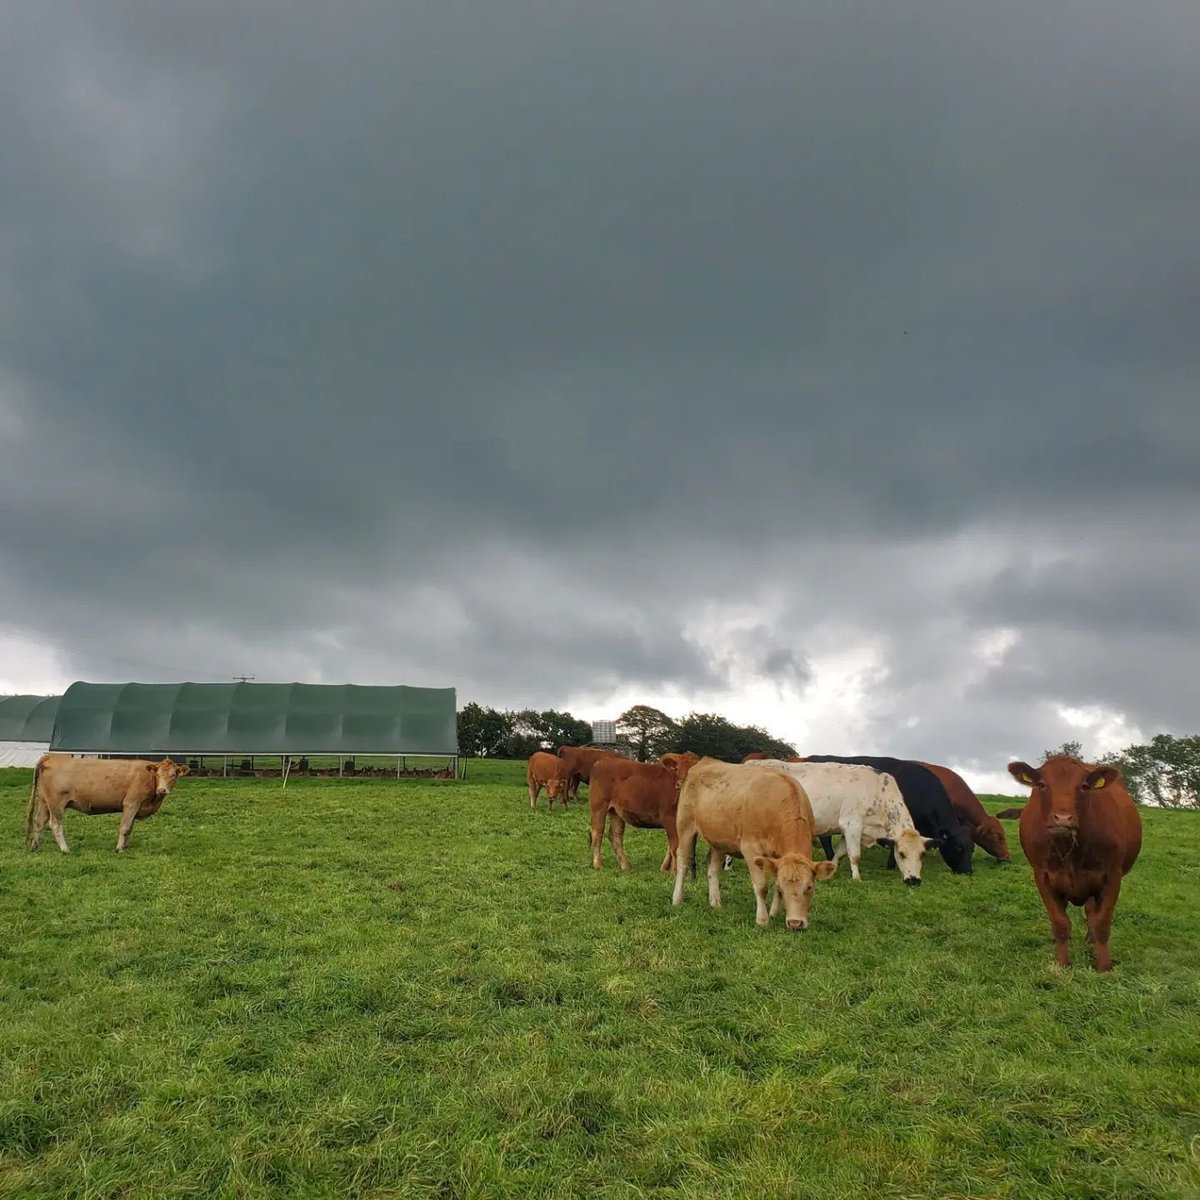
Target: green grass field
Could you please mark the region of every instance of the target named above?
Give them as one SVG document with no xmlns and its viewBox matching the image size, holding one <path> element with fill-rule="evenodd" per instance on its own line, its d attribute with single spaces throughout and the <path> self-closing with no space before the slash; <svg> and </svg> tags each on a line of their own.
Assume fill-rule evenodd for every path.
<svg viewBox="0 0 1200 1200">
<path fill-rule="evenodd" d="M 470 762 L 467 782 L 312 780 L 183 780 L 156 818 L 136 824 L 127 855 L 113 853 L 118 818 L 67 814 L 68 858 L 46 837 L 37 855 L 22 849 L 30 771 L 0 771 L 0 1195 L 7 1197 L 639 1197 L 1200 1197 L 1200 813 L 1145 811 L 1146 844 L 1116 909 L 1113 974 L 1091 971 L 1077 918 L 1073 969 L 1054 969 L 1048 924 L 1009 825 L 1017 862 L 1001 868 L 977 854 L 974 877 L 952 877 L 933 855 L 921 889 L 906 889 L 871 850 L 858 886 L 843 872 L 817 890 L 808 934 L 757 928 L 744 864 L 724 876 L 725 907 L 710 911 L 702 874 L 673 911 L 659 831 L 628 831 L 631 873 L 590 869 L 586 807 L 530 811 L 519 764 Z"/>
</svg>

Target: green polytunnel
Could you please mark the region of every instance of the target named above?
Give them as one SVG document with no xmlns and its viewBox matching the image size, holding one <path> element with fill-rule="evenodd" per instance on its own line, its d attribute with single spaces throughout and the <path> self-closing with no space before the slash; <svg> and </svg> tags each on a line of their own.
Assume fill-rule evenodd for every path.
<svg viewBox="0 0 1200 1200">
<path fill-rule="evenodd" d="M 51 741 L 52 751 L 153 755 L 245 755 L 320 754 L 457 755 L 456 691 L 452 688 L 389 686 L 239 683 L 219 684 L 98 684 L 78 682 L 71 685 L 61 699 Z"/>
<path fill-rule="evenodd" d="M 0 698 L 0 741 L 49 744 L 61 696 L 27 695 L 14 695 Z"/>
</svg>

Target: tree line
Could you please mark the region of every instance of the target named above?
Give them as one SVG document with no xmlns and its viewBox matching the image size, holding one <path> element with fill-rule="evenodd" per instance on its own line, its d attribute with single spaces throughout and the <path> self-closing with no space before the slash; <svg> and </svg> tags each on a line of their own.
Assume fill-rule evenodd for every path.
<svg viewBox="0 0 1200 1200">
<path fill-rule="evenodd" d="M 782 758 L 797 753 L 791 744 L 775 738 L 762 727 L 737 725 L 719 714 L 693 712 L 678 720 L 650 706 L 636 704 L 617 718 L 617 745 L 637 761 L 652 761 L 663 753 L 687 751 L 735 762 L 753 752 L 761 752 Z M 560 745 L 591 745 L 592 726 L 567 712 L 526 710 L 499 710 L 470 703 L 457 713 L 459 752 L 472 757 L 525 758 L 539 750 L 554 751 Z"/>
<path fill-rule="evenodd" d="M 1177 736 L 1158 733 L 1149 743 L 1131 745 L 1118 752 L 1106 754 L 1095 761 L 1100 764 L 1112 765 L 1120 769 L 1127 787 L 1136 803 L 1175 808 L 1200 808 L 1200 735 Z M 1057 749 L 1045 751 L 1046 758 L 1053 754 L 1067 754 L 1084 761 L 1082 742 L 1069 740 Z"/>
<path fill-rule="evenodd" d="M 719 714 L 693 712 L 678 720 L 649 705 L 634 705 L 617 718 L 617 746 L 637 761 L 652 761 L 663 753 L 687 751 L 735 762 L 756 751 L 780 758 L 797 753 L 795 747 L 757 726 L 739 726 Z M 499 710 L 470 703 L 457 713 L 459 751 L 467 756 L 522 759 L 539 750 L 555 751 L 559 745 L 590 745 L 592 730 L 590 723 L 556 710 Z M 1158 733 L 1147 744 L 1135 744 L 1095 760 L 1119 768 L 1136 803 L 1176 808 L 1200 808 L 1200 735 L 1177 736 Z M 1065 753 L 1083 759 L 1082 743 L 1070 741 L 1044 754 Z"/>
</svg>

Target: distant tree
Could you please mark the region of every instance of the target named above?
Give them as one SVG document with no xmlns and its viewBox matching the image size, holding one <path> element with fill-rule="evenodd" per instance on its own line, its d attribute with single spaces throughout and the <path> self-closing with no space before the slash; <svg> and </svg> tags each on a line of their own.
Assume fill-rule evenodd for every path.
<svg viewBox="0 0 1200 1200">
<path fill-rule="evenodd" d="M 474 757 L 492 757 L 504 755 L 512 730 L 511 723 L 507 714 L 471 702 L 458 712 L 457 720 L 459 753 Z"/>
<path fill-rule="evenodd" d="M 1071 740 L 1063 743 L 1056 749 L 1051 749 L 1043 751 L 1043 761 L 1055 755 L 1067 755 L 1083 762 L 1083 747 L 1081 741 Z"/>
<path fill-rule="evenodd" d="M 536 751 L 546 749 L 544 731 L 540 713 L 532 709 L 505 712 L 511 728 L 503 750 L 503 756 L 512 759 L 527 758 Z"/>
<path fill-rule="evenodd" d="M 617 718 L 618 735 L 625 737 L 638 762 L 646 762 L 667 751 L 678 728 L 674 720 L 659 710 L 647 705 L 634 705 Z"/>
<path fill-rule="evenodd" d="M 540 715 L 542 735 L 546 743 L 546 749 L 553 751 L 560 745 L 586 745 L 592 740 L 592 727 L 589 722 L 576 718 L 569 712 L 560 712 L 553 710 L 545 710 Z"/>
<path fill-rule="evenodd" d="M 1126 747 L 1119 755 L 1109 756 L 1109 760 L 1120 769 L 1127 786 L 1138 803 L 1180 808 L 1200 808 L 1200 735 L 1176 736 L 1158 733 L 1149 744 Z"/>
<path fill-rule="evenodd" d="M 731 762 L 739 762 L 748 754 L 755 751 L 764 751 L 778 757 L 785 757 L 795 754 L 795 749 L 789 744 L 774 738 L 760 727 L 735 725 L 719 714 L 691 713 L 678 723 L 671 739 L 669 749 L 676 751 L 690 750 L 699 755 L 705 755 Z"/>
<path fill-rule="evenodd" d="M 738 727 L 743 738 L 743 743 L 746 747 L 741 756 L 754 752 L 764 752 L 772 757 L 785 759 L 796 754 L 796 748 L 791 744 L 776 738 L 760 727 L 754 726 Z"/>
</svg>

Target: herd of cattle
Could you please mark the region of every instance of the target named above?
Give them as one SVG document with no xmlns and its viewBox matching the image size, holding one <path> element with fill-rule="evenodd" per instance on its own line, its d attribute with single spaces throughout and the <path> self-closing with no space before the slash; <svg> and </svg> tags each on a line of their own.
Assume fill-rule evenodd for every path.
<svg viewBox="0 0 1200 1200">
<path fill-rule="evenodd" d="M 752 754 L 740 765 L 684 753 L 663 754 L 657 763 L 636 763 L 610 751 L 563 746 L 556 755 L 538 751 L 528 760 L 527 779 L 531 807 L 545 788 L 551 809 L 556 798 L 564 805 L 588 782 L 593 866 L 599 868 L 605 823 L 620 867 L 631 867 L 622 842 L 625 826 L 663 829 L 668 843 L 661 870 L 675 872 L 674 905 L 682 903 L 686 874 L 694 868 L 696 837 L 709 844 L 709 904 L 720 906 L 720 871 L 734 857 L 745 858 L 754 888 L 758 923 L 765 926 L 782 904 L 789 929 L 805 930 L 815 881 L 831 878 L 841 857 L 849 857 L 853 878 L 859 881 L 862 850 L 876 844 L 891 850 L 890 862 L 909 886 L 920 884 L 923 853 L 935 847 L 953 872 L 970 874 L 975 844 L 1003 863 L 1010 857 L 1003 828 L 956 773 L 942 766 L 884 757 L 813 756 L 780 760 Z M 1141 846 L 1140 817 L 1114 766 L 1091 766 L 1067 755 L 1054 755 L 1036 769 L 1021 761 L 1008 764 L 1014 779 L 1031 789 L 1030 799 L 1018 812 L 1021 844 L 1050 919 L 1059 964 L 1069 964 L 1069 903 L 1084 907 L 1096 969 L 1110 970 L 1109 933 L 1122 879 L 1135 862 Z M 134 821 L 154 815 L 187 767 L 170 761 L 77 759 L 48 753 L 36 765 L 26 816 L 27 844 L 36 850 L 47 823 L 64 854 L 63 815 L 69 807 L 85 813 L 121 813 L 116 849 L 124 852 Z M 813 861 L 813 839 L 820 838 L 826 861 Z M 765 903 L 769 876 L 777 882 L 771 909 Z"/>
<path fill-rule="evenodd" d="M 737 765 L 688 753 L 664 753 L 656 763 L 636 763 L 610 751 L 564 746 L 555 754 L 536 752 L 527 763 L 527 781 L 531 807 L 545 789 L 550 809 L 557 798 L 563 806 L 588 782 L 593 867 L 601 868 L 604 826 L 621 869 L 631 867 L 622 842 L 625 826 L 663 829 L 668 847 L 660 869 L 676 874 L 672 903 L 682 904 L 686 875 L 693 874 L 697 836 L 709 845 L 708 881 L 710 905 L 720 906 L 720 872 L 736 856 L 746 861 L 755 893 L 757 923 L 764 926 L 783 904 L 788 929 L 806 930 L 815 881 L 831 878 L 842 856 L 849 857 L 853 879 L 859 881 L 862 850 L 876 844 L 890 849 L 889 863 L 911 887 L 920 884 L 922 855 L 935 846 L 953 873 L 970 874 L 975 844 L 1002 863 L 1011 859 L 1004 830 L 959 775 L 945 766 L 886 757 L 818 755 L 781 760 L 754 753 Z M 1058 964 L 1070 964 L 1068 903 L 1084 907 L 1096 970 L 1112 969 L 1108 938 L 1122 879 L 1132 866 L 1141 847 L 1141 819 L 1115 767 L 1087 765 L 1068 755 L 1053 755 L 1039 769 L 1022 762 L 1009 763 L 1009 774 L 1032 791 L 1024 807 L 1001 815 L 1020 818 L 1020 840 L 1051 923 Z M 821 842 L 826 861 L 813 861 L 813 840 Z M 771 909 L 767 907 L 768 877 L 776 878 Z"/>
</svg>

